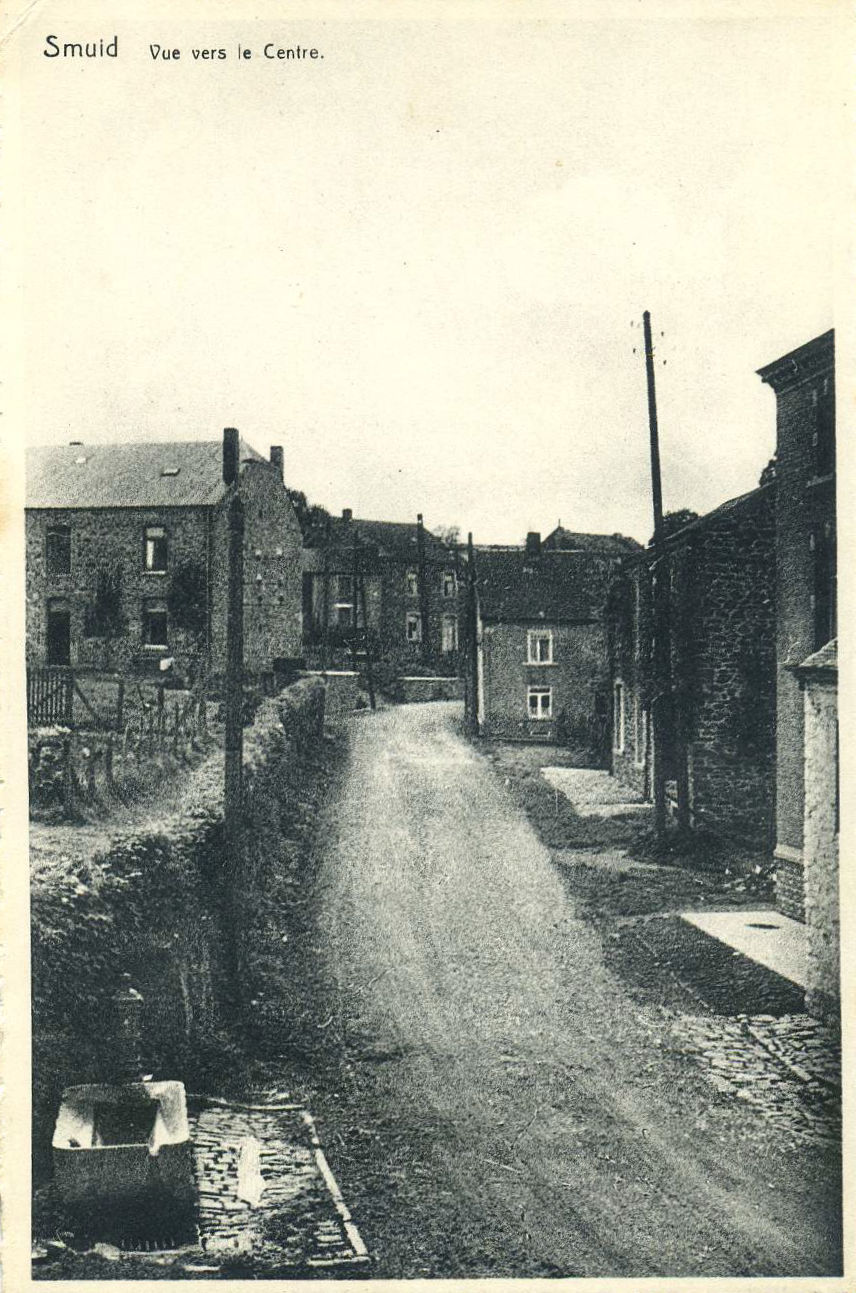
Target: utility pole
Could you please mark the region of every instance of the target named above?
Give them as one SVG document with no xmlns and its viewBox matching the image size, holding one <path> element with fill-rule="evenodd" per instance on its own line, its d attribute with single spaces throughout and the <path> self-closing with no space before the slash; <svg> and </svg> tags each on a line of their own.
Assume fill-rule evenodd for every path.
<svg viewBox="0 0 856 1293">
<path fill-rule="evenodd" d="M 653 508 L 654 522 L 653 637 L 653 693 L 651 707 L 651 719 L 654 741 L 653 793 L 655 813 L 655 829 L 658 837 L 664 838 L 666 830 L 666 772 L 664 755 L 668 729 L 670 689 L 670 645 L 667 560 L 663 520 L 661 476 L 653 351 L 650 314 L 646 309 L 643 315 Z"/>
<path fill-rule="evenodd" d="M 329 516 L 325 523 L 323 550 L 322 599 L 322 671 L 326 672 L 329 666 L 329 628 L 330 590 L 330 556 L 331 534 L 331 522 Z"/>
<path fill-rule="evenodd" d="M 225 705 L 225 793 L 224 806 L 227 831 L 231 833 L 238 823 L 242 802 L 243 736 L 243 571 L 244 505 L 237 492 L 230 501 L 228 509 L 228 548 Z"/>
<path fill-rule="evenodd" d="M 366 660 L 366 675 L 371 709 L 376 710 L 376 703 L 370 645 L 364 570 L 360 557 L 359 536 L 355 530 L 354 535 L 355 563 L 354 613 L 356 621 L 357 607 L 357 587 L 356 580 L 359 579 L 359 605 L 362 618 Z"/>
<path fill-rule="evenodd" d="M 479 732 L 479 719 L 478 708 L 479 704 L 478 623 L 477 576 L 472 532 L 469 532 L 467 542 L 467 586 L 468 590 L 466 630 L 467 636 L 467 687 L 470 703 L 468 707 L 467 722 L 468 729 L 471 735 L 477 736 Z"/>
<path fill-rule="evenodd" d="M 417 534 L 418 574 L 420 609 L 421 635 L 421 653 L 423 662 L 427 663 L 430 658 L 429 623 L 429 593 L 427 584 L 426 569 L 425 539 L 423 517 L 420 512 L 417 516 Z"/>
<path fill-rule="evenodd" d="M 650 312 L 646 310 L 643 314 L 654 526 L 654 569 L 653 592 L 654 636 L 653 662 L 654 684 L 651 713 L 654 742 L 653 791 L 656 835 L 664 839 L 666 830 L 666 744 L 672 741 L 675 754 L 679 828 L 686 831 L 689 825 L 687 746 L 683 720 L 683 702 L 676 707 L 673 693 L 670 588 L 670 572 L 664 531 L 658 421 L 657 415 L 653 347 Z"/>
</svg>

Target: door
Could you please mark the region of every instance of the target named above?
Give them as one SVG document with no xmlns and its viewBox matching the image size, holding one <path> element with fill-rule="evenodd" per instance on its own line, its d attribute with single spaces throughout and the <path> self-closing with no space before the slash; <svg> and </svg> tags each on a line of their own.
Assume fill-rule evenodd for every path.
<svg viewBox="0 0 856 1293">
<path fill-rule="evenodd" d="M 47 664 L 52 665 L 58 665 L 65 666 L 70 665 L 70 610 L 54 607 L 49 607 L 47 618 Z"/>
</svg>

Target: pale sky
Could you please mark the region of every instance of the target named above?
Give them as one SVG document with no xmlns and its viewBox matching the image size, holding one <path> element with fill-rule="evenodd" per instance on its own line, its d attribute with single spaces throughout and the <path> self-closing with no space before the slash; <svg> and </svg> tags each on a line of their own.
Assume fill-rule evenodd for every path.
<svg viewBox="0 0 856 1293">
<path fill-rule="evenodd" d="M 834 325 L 834 218 L 844 170 L 842 93 L 848 5 L 823 3 L 747 5 L 720 21 L 715 7 L 674 2 L 665 20 L 620 2 L 558 19 L 495 21 L 210 20 L 125 22 L 113 3 L 85 22 L 58 3 L 38 10 L 17 37 L 25 154 L 26 438 L 31 442 L 212 438 L 232 424 L 259 449 L 284 444 L 287 482 L 334 511 L 350 505 L 357 516 L 459 525 L 479 542 L 519 542 L 528 530 L 567 527 L 648 537 L 651 523 L 645 383 L 638 322 L 645 307 L 655 319 L 665 507 L 706 510 L 753 486 L 775 447 L 775 402 L 754 370 Z M 45 38 L 91 40 L 119 34 L 118 59 L 45 59 Z M 260 56 L 265 41 L 319 47 L 324 60 L 276 63 Z M 182 48 L 179 62 L 153 61 L 149 42 Z M 193 61 L 191 48 L 223 45 L 227 60 Z M 239 42 L 255 52 L 250 61 L 235 57 Z"/>
</svg>

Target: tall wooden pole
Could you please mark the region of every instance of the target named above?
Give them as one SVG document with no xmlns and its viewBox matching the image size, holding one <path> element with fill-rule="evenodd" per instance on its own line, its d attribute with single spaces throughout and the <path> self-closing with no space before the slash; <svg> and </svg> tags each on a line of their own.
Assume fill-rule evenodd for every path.
<svg viewBox="0 0 856 1293">
<path fill-rule="evenodd" d="M 652 784 L 655 814 L 655 829 L 658 836 L 664 838 L 666 830 L 666 771 L 664 755 L 668 735 L 670 711 L 670 647 L 667 558 L 663 522 L 662 495 L 658 426 L 650 313 L 646 310 L 643 315 L 644 343 L 646 369 L 652 491 L 654 522 L 654 553 L 653 605 L 654 625 L 653 662 L 654 681 L 651 709 L 651 721 L 653 733 L 654 761 Z"/>
<path fill-rule="evenodd" d="M 359 604 L 362 617 L 366 660 L 366 673 L 370 704 L 372 710 L 376 710 L 376 699 L 374 685 L 367 608 L 367 603 L 365 589 L 365 579 L 359 546 L 359 537 L 356 530 L 354 534 L 355 556 L 355 581 L 359 582 L 354 587 L 354 611 L 356 620 L 357 608 L 357 597 L 359 589 Z"/>
<path fill-rule="evenodd" d="M 427 579 L 424 526 L 423 521 L 423 516 L 420 512 L 417 517 L 417 535 L 418 575 L 420 610 L 421 636 L 421 654 L 423 662 L 427 663 L 430 657 L 429 625 L 429 594 Z"/>
<path fill-rule="evenodd" d="M 467 542 L 468 565 L 467 576 L 467 618 L 466 622 L 467 644 L 466 650 L 467 662 L 467 689 L 470 702 L 468 707 L 467 722 L 468 729 L 471 735 L 479 735 L 479 688 L 477 576 L 472 532 L 469 532 Z"/>
<path fill-rule="evenodd" d="M 328 517 L 325 523 L 323 554 L 322 594 L 322 671 L 326 671 L 329 666 L 329 625 L 330 603 L 330 563 L 331 523 Z"/>
<path fill-rule="evenodd" d="M 230 501 L 228 512 L 228 551 L 226 651 L 225 710 L 225 813 L 227 831 L 231 832 L 238 823 L 242 802 L 243 740 L 243 567 L 244 507 L 241 499 L 236 493 Z"/>
</svg>

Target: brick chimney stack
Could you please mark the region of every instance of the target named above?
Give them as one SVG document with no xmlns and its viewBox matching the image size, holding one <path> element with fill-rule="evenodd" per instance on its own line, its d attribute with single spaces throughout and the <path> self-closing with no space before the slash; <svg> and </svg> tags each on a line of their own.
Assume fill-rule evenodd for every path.
<svg viewBox="0 0 856 1293">
<path fill-rule="evenodd" d="M 237 480 L 239 473 L 239 462 L 240 450 L 238 429 L 225 427 L 223 435 L 223 482 L 228 486 L 232 484 Z"/>
<path fill-rule="evenodd" d="M 278 471 L 280 478 L 284 480 L 284 463 L 283 446 L 275 445 L 270 447 L 270 462 Z"/>
<path fill-rule="evenodd" d="M 342 518 L 344 522 L 349 523 L 352 521 L 353 515 L 351 508 L 344 508 L 342 512 Z"/>
<path fill-rule="evenodd" d="M 528 532 L 526 540 L 525 555 L 527 560 L 533 560 L 538 559 L 541 555 L 541 537 L 540 532 Z"/>
</svg>

